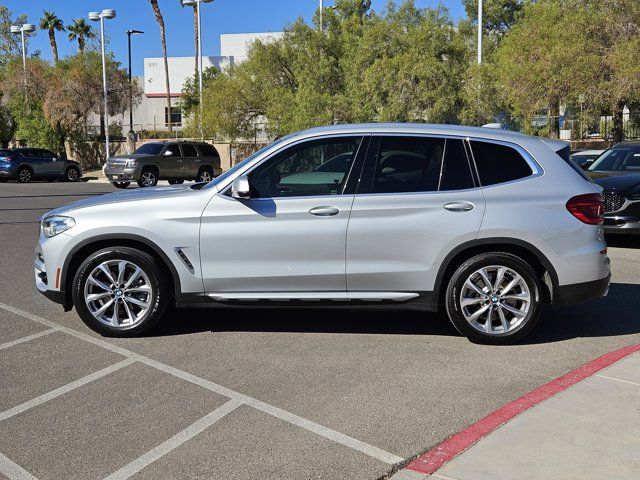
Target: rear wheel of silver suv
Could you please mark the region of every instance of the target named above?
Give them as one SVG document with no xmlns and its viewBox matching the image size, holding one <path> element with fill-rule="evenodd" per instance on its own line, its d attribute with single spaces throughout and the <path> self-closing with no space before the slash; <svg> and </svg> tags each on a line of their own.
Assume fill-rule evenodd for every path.
<svg viewBox="0 0 640 480">
<path fill-rule="evenodd" d="M 72 293 L 74 305 L 83 322 L 93 330 L 105 336 L 124 337 L 139 334 L 154 326 L 161 318 L 170 300 L 169 288 L 162 274 L 157 267 L 153 258 L 147 253 L 129 247 L 110 247 L 95 252 L 84 261 L 75 274 Z"/>
<path fill-rule="evenodd" d="M 539 320 L 541 309 L 541 287 L 540 279 L 527 263 L 516 256 L 508 253 L 493 252 L 476 255 L 459 266 L 450 279 L 446 294 L 446 309 L 450 319 L 458 331 L 474 342 L 490 344 L 510 344 L 521 340 L 531 332 Z"/>
</svg>

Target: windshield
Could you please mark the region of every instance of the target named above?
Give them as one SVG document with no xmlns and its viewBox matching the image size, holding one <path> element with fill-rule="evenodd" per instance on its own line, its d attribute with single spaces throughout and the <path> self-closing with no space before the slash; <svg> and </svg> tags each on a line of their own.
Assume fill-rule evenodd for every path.
<svg viewBox="0 0 640 480">
<path fill-rule="evenodd" d="M 135 150 L 134 154 L 142 154 L 155 155 L 159 155 L 164 147 L 164 144 L 160 143 L 146 143 Z"/>
<path fill-rule="evenodd" d="M 593 164 L 589 167 L 589 171 L 640 171 L 640 145 L 629 145 L 622 147 L 615 147 L 607 151 L 595 160 Z"/>
<path fill-rule="evenodd" d="M 291 135 L 283 137 L 257 151 L 248 157 L 220 175 L 212 180 L 207 186 L 207 188 L 213 185 L 217 185 L 233 175 L 242 168 L 267 150 L 289 138 Z"/>
</svg>

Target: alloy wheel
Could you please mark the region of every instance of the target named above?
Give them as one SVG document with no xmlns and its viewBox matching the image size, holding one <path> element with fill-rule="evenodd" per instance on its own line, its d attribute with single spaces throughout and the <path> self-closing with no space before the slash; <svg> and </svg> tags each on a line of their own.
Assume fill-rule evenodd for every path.
<svg viewBox="0 0 640 480">
<path fill-rule="evenodd" d="M 531 307 L 531 294 L 525 279 L 513 269 L 505 266 L 493 265 L 480 268 L 468 276 L 460 292 L 460 303 L 461 311 L 466 321 L 475 329 L 485 334 L 492 335 L 502 335 L 515 332 L 524 326 L 526 319 Z"/>
<path fill-rule="evenodd" d="M 20 170 L 19 174 L 19 178 L 20 182 L 27 183 L 31 181 L 31 171 L 25 168 L 25 169 Z"/>
<path fill-rule="evenodd" d="M 74 182 L 78 180 L 79 174 L 78 176 L 78 171 L 74 168 L 70 168 L 67 172 L 67 180 L 71 182 Z"/>
<path fill-rule="evenodd" d="M 199 178 L 200 182 L 209 183 L 212 179 L 212 177 L 209 171 L 205 170 L 200 173 Z"/>
<path fill-rule="evenodd" d="M 141 179 L 141 183 L 142 183 L 144 187 L 150 187 L 155 185 L 156 183 L 156 178 L 154 173 L 150 171 L 146 171 L 142 174 Z"/>
<path fill-rule="evenodd" d="M 114 259 L 103 262 L 93 269 L 85 282 L 84 291 L 84 300 L 89 311 L 94 318 L 104 324 L 117 329 L 129 329 L 142 321 L 152 305 L 152 298 L 153 290 L 149 278 L 139 266 L 127 260 Z"/>
</svg>

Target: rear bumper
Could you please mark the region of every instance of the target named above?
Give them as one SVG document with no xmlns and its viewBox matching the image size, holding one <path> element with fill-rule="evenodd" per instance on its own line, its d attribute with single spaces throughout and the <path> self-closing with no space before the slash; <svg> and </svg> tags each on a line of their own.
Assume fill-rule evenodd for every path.
<svg viewBox="0 0 640 480">
<path fill-rule="evenodd" d="M 601 279 L 593 281 L 566 285 L 558 286 L 554 294 L 553 305 L 556 306 L 570 305 L 600 298 L 607 295 L 611 279 L 611 274 Z"/>
</svg>

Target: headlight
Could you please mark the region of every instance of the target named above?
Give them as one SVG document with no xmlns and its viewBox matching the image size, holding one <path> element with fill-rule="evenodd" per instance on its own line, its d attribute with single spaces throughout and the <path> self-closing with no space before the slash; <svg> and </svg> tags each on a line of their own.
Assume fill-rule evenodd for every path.
<svg viewBox="0 0 640 480">
<path fill-rule="evenodd" d="M 50 238 L 70 229 L 75 225 L 75 221 L 72 217 L 58 216 L 51 216 L 42 220 L 41 224 L 43 233 L 45 237 Z"/>
<path fill-rule="evenodd" d="M 125 166 L 125 168 L 136 168 L 138 163 L 137 160 L 127 160 Z"/>
</svg>

